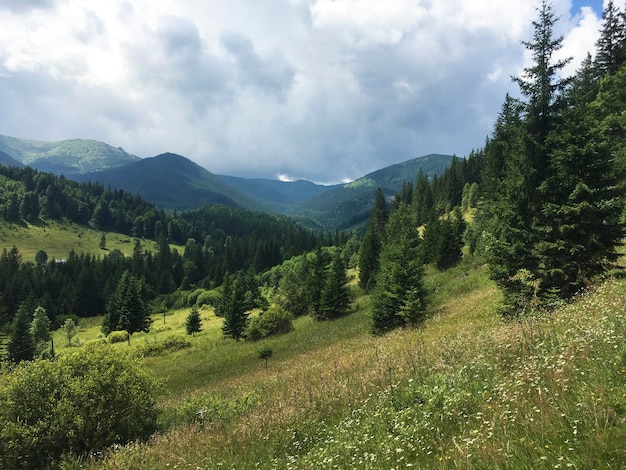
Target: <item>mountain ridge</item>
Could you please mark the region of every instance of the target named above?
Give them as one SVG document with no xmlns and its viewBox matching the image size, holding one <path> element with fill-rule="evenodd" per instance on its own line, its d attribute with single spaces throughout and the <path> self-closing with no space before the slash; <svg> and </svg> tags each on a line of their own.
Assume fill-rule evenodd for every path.
<svg viewBox="0 0 626 470">
<path fill-rule="evenodd" d="M 57 142 L 47 142 L 22 139 L 0 135 L 0 164 L 6 159 L 8 165 L 27 165 L 41 171 L 62 175 L 80 182 L 98 182 L 103 185 L 137 194 L 164 210 L 189 210 L 205 205 L 218 204 L 289 216 L 316 230 L 361 230 L 367 221 L 376 189 L 380 188 L 388 199 L 400 191 L 404 182 L 414 182 L 420 169 L 429 177 L 442 173 L 455 156 L 431 154 L 415 158 L 374 171 L 350 183 L 331 185 L 321 185 L 305 180 L 290 182 L 260 178 L 246 178 L 214 174 L 184 156 L 169 152 L 146 158 L 140 158 L 102 142 L 86 139 L 76 139 Z"/>
</svg>

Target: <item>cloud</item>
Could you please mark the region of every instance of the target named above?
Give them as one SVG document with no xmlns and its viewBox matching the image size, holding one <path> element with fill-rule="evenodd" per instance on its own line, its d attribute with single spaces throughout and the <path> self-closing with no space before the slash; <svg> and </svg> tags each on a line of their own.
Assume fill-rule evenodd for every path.
<svg viewBox="0 0 626 470">
<path fill-rule="evenodd" d="M 508 2 L 409 0 L 277 0 L 273 2 L 198 0 L 113 0 L 95 3 L 75 0 L 59 1 L 5 2 L 9 8 L 0 12 L 0 98 L 5 112 L 0 115 L 0 134 L 52 140 L 80 137 L 99 139 L 143 157 L 169 151 L 185 155 L 214 173 L 245 176 L 300 178 L 329 183 L 353 179 L 383 167 L 428 153 L 453 153 L 462 156 L 483 145 L 507 92 L 517 92 L 509 77 L 518 74 L 528 61 L 520 41 L 531 38 L 535 11 L 531 1 L 513 0 Z M 567 73 L 572 73 L 595 42 L 600 21 L 591 8 L 573 9 L 569 0 L 554 1 L 556 13 L 561 16 L 558 32 L 565 35 L 563 56 L 576 56 Z"/>
</svg>

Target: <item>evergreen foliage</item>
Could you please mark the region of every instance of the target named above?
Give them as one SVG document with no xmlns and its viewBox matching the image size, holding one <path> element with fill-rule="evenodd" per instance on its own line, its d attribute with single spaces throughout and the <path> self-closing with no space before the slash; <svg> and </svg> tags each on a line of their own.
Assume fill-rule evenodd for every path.
<svg viewBox="0 0 626 470">
<path fill-rule="evenodd" d="M 186 332 L 189 336 L 202 331 L 201 323 L 201 319 L 199 309 L 195 306 L 193 306 L 190 311 L 187 317 L 185 322 Z"/>
<path fill-rule="evenodd" d="M 319 320 L 329 320 L 338 318 L 348 313 L 351 302 L 351 293 L 347 284 L 348 280 L 344 261 L 340 250 L 336 250 L 335 256 L 328 269 L 328 271 L 321 294 L 319 311 L 316 317 Z"/>
<path fill-rule="evenodd" d="M 35 351 L 37 355 L 43 355 L 49 348 L 48 342 L 49 344 L 51 337 L 50 327 L 51 329 L 51 323 L 47 315 L 45 308 L 39 306 L 34 310 L 33 319 L 31 323 L 30 330 L 35 346 Z"/>
<path fill-rule="evenodd" d="M 33 359 L 35 355 L 35 344 L 31 332 L 31 315 L 29 305 L 25 303 L 20 306 L 14 320 L 12 325 L 10 339 L 7 345 L 8 358 L 13 362 L 18 363 L 22 361 L 29 361 Z"/>
<path fill-rule="evenodd" d="M 245 304 L 242 300 L 246 293 L 237 273 L 236 275 L 227 275 L 224 281 L 222 296 L 217 309 L 217 314 L 224 319 L 222 330 L 225 337 L 238 341 L 243 338 L 249 321 L 248 314 L 245 308 Z"/>
<path fill-rule="evenodd" d="M 426 292 L 423 285 L 423 256 L 421 252 L 421 242 L 416 224 L 414 211 L 407 204 L 401 204 L 391 213 L 386 229 L 386 241 L 381 252 L 380 269 L 377 276 L 376 283 L 371 295 L 372 303 L 372 332 L 379 334 L 401 326 L 416 325 L 424 316 L 426 305 Z"/>
<path fill-rule="evenodd" d="M 384 230 L 388 217 L 388 208 L 382 190 L 378 187 L 374 201 L 366 232 L 362 240 L 359 255 L 359 286 L 364 289 L 369 290 L 372 288 L 376 273 L 378 268 L 380 252 L 383 240 Z"/>
<path fill-rule="evenodd" d="M 623 163 L 617 158 L 622 148 L 620 140 L 611 134 L 619 125 L 608 131 L 624 109 L 623 91 L 610 85 L 621 80 L 618 72 L 599 81 L 589 58 L 573 79 L 564 79 L 559 75 L 568 60 L 553 60 L 563 39 L 552 37 L 556 19 L 548 2 L 543 1 L 538 9 L 539 17 L 534 23 L 534 40 L 523 44 L 532 52 L 534 62 L 517 81 L 526 101 L 517 103 L 508 97 L 491 138 L 486 147 L 483 176 L 486 201 L 478 218 L 485 234 L 484 250 L 490 265 L 491 275 L 505 293 L 505 313 L 521 312 L 527 308 L 528 299 L 535 298 L 541 306 L 557 298 L 567 297 L 589 284 L 593 277 L 604 272 L 617 258 L 616 248 L 625 234 L 620 220 L 623 204 Z"/>
<path fill-rule="evenodd" d="M 126 270 L 122 275 L 116 288 L 107 305 L 107 311 L 103 319 L 102 330 L 106 336 L 112 331 L 120 330 L 128 332 L 128 340 L 130 344 L 130 337 L 133 333 L 141 331 L 148 331 L 152 322 L 141 291 L 141 284 L 139 280 L 133 277 Z"/>
</svg>

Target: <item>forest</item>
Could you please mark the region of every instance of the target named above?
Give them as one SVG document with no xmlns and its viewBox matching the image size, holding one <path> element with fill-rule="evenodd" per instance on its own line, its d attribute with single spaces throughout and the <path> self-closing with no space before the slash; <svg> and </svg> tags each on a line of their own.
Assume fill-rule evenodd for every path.
<svg viewBox="0 0 626 470">
<path fill-rule="evenodd" d="M 48 259 L 44 246 L 34 262 L 23 260 L 17 248 L 5 248 L 0 259 L 0 330 L 8 335 L 6 370 L 35 359 L 55 363 L 55 351 L 36 342 L 49 340 L 48 330 L 65 327 L 78 318 L 102 316 L 102 335 L 124 332 L 129 344 L 134 333 L 149 331 L 157 315 L 171 309 L 192 308 L 185 322 L 190 336 L 201 331 L 199 308 L 209 304 L 221 322 L 223 335 L 237 345 L 292 331 L 294 320 L 309 317 L 320 323 L 345 318 L 355 311 L 355 292 L 367 304 L 368 332 L 376 339 L 393 330 L 418 328 L 428 319 L 428 308 L 437 291 L 429 286 L 426 272 L 444 273 L 468 259 L 486 267 L 487 275 L 502 297 L 496 310 L 502 322 L 521 321 L 538 312 L 549 312 L 622 270 L 619 260 L 626 229 L 626 14 L 609 1 L 604 11 L 601 35 L 596 47 L 572 78 L 561 75 L 569 60 L 555 60 L 564 40 L 554 34 L 556 19 L 550 2 L 542 1 L 538 9 L 531 39 L 524 43 L 533 61 L 515 80 L 521 97 L 506 96 L 490 137 L 464 159 L 453 159 L 443 174 L 429 179 L 421 172 L 390 200 L 378 190 L 365 232 L 315 233 L 286 218 L 232 208 L 209 206 L 191 211 L 166 213 L 138 197 L 90 183 L 80 183 L 27 168 L 0 167 L 0 208 L 5 224 L 45 224 L 47 220 L 71 221 L 105 232 L 118 232 L 134 239 L 134 253 L 129 258 L 114 250 L 103 256 L 72 252 L 64 260 Z M 60 447 L 54 439 L 40 441 L 51 458 L 24 468 L 53 464 L 68 451 L 80 455 L 117 443 L 114 437 L 97 435 L 91 447 Z M 147 398 L 141 401 L 141 412 L 150 418 L 118 432 L 122 443 L 147 437 L 158 427 L 156 413 L 146 412 Z M 16 446 L 0 444 L 0 467 L 22 461 Z M 19 372 L 0 393 L 0 397 L 10 396 L 34 371 L 16 368 Z M 23 430 L 8 427 L 3 439 L 24 439 Z M 154 386 L 138 370 L 136 391 Z M 154 252 L 142 249 L 142 240 L 156 240 L 158 249 Z M 0 419 L 12 421 L 15 410 L 0 411 Z M 87 354 L 84 361 L 103 361 L 96 352 Z M 113 367 L 135 367 L 109 357 Z M 623 409 L 616 408 L 616 422 L 623 422 Z M 31 459 L 41 448 L 27 449 Z M 273 352 L 265 350 L 265 365 Z"/>
</svg>

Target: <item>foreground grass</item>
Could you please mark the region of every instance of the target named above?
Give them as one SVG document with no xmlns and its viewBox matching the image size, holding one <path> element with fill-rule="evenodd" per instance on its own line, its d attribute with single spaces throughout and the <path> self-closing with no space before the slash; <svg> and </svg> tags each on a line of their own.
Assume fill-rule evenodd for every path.
<svg viewBox="0 0 626 470">
<path fill-rule="evenodd" d="M 583 295 L 549 315 L 537 315 L 520 323 L 503 323 L 493 314 L 500 298 L 481 268 L 466 272 L 467 266 L 443 274 L 429 273 L 429 287 L 433 293 L 431 315 L 419 329 L 399 331 L 380 338 L 368 335 L 366 298 L 360 298 L 361 310 L 335 323 L 309 323 L 303 318 L 294 333 L 266 342 L 276 351 L 268 369 L 255 356 L 256 344 L 213 344 L 198 337 L 194 347 L 162 359 L 147 359 L 146 364 L 163 382 L 164 432 L 147 443 L 128 446 L 86 463 L 89 468 L 134 469 L 186 468 L 522 468 L 624 468 L 626 464 L 626 344 L 625 281 L 609 281 L 592 294 Z M 201 409 L 207 412 L 202 423 L 195 414 Z"/>
</svg>

